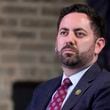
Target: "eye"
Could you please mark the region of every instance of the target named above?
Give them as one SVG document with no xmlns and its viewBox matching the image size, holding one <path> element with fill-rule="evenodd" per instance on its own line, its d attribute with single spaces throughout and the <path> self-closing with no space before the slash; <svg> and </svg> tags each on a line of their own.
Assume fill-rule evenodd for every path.
<svg viewBox="0 0 110 110">
<path fill-rule="evenodd" d="M 78 31 L 76 32 L 75 33 L 75 34 L 78 38 L 82 38 L 86 36 L 86 34 L 84 32 Z"/>
<path fill-rule="evenodd" d="M 68 34 L 68 32 L 66 31 L 61 31 L 58 33 L 62 36 L 67 36 Z"/>
</svg>

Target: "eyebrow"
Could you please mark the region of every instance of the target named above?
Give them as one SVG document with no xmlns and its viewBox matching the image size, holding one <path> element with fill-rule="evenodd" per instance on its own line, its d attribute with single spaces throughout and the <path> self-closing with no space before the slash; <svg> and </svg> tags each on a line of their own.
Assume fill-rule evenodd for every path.
<svg viewBox="0 0 110 110">
<path fill-rule="evenodd" d="M 77 31 L 83 31 L 87 33 L 87 31 L 82 28 L 77 28 L 72 30 Z"/>
<path fill-rule="evenodd" d="M 72 30 L 74 31 L 83 31 L 87 33 L 88 32 L 84 29 L 79 27 L 80 28 L 76 28 Z M 64 30 L 65 31 L 69 31 L 69 29 L 64 27 L 60 29 L 59 30 L 59 31 Z"/>
<path fill-rule="evenodd" d="M 70 30 L 66 28 L 62 28 L 60 29 L 59 30 L 59 31 L 63 30 L 68 31 Z"/>
</svg>

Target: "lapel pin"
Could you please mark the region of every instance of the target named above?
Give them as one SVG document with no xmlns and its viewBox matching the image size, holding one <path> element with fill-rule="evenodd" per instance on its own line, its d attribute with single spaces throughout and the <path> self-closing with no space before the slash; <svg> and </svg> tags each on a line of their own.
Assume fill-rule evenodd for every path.
<svg viewBox="0 0 110 110">
<path fill-rule="evenodd" d="M 81 93 L 81 89 L 79 89 L 75 91 L 75 95 L 80 95 Z"/>
</svg>

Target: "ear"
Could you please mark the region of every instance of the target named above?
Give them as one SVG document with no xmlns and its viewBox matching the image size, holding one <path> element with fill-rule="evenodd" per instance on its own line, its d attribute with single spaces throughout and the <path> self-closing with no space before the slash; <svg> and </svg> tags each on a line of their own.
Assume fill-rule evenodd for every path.
<svg viewBox="0 0 110 110">
<path fill-rule="evenodd" d="M 55 46 L 55 52 L 57 52 L 57 48 Z"/>
<path fill-rule="evenodd" d="M 55 53 L 57 51 L 58 45 L 56 40 L 55 45 Z"/>
<path fill-rule="evenodd" d="M 105 40 L 102 36 L 100 39 L 99 37 L 96 41 L 95 48 L 95 54 L 97 54 L 97 55 L 101 52 L 105 45 Z"/>
</svg>

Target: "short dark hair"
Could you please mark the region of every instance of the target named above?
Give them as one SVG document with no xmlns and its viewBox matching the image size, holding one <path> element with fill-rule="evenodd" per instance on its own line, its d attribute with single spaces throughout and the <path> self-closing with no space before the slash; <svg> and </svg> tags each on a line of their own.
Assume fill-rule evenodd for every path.
<svg viewBox="0 0 110 110">
<path fill-rule="evenodd" d="M 86 4 L 73 4 L 73 5 L 66 7 L 61 10 L 59 18 L 57 24 L 57 29 L 59 29 L 59 26 L 61 21 L 64 16 L 70 13 L 76 12 L 81 13 L 83 13 L 87 15 L 90 21 L 91 27 L 93 30 L 94 34 L 98 37 L 104 37 L 105 39 L 105 27 L 103 18 L 98 15 L 96 11 L 95 13 L 95 10 L 90 7 Z"/>
</svg>

